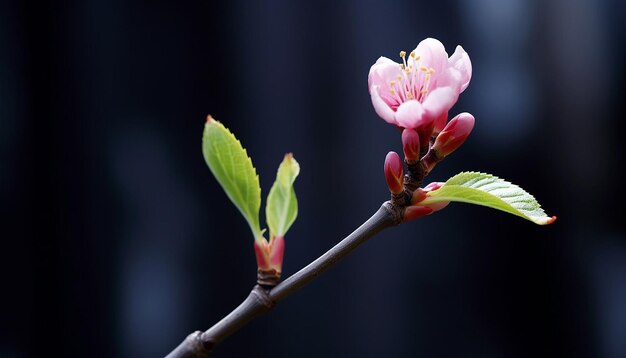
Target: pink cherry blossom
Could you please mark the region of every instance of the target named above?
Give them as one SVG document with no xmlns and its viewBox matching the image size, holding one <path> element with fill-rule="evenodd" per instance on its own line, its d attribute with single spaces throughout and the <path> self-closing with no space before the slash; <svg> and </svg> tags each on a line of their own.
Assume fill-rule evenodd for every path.
<svg viewBox="0 0 626 358">
<path fill-rule="evenodd" d="M 432 38 L 427 38 L 419 43 L 415 50 L 410 53 L 407 58 L 405 51 L 399 52 L 403 63 L 397 63 L 385 57 L 380 57 L 370 70 L 368 80 L 369 90 L 374 108 L 377 114 L 386 121 L 399 127 L 415 129 L 430 127 L 442 127 L 436 129 L 442 130 L 447 120 L 447 114 L 449 110 L 456 102 L 460 93 L 466 89 L 471 78 L 472 68 L 469 57 L 461 46 L 457 46 L 453 55 L 449 57 L 440 41 Z"/>
</svg>

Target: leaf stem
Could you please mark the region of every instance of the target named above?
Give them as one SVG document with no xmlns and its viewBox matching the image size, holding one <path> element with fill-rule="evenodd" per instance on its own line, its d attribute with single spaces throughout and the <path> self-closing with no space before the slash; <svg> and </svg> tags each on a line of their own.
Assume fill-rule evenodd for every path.
<svg viewBox="0 0 626 358">
<path fill-rule="evenodd" d="M 166 358 L 207 358 L 214 347 L 226 338 L 260 315 L 270 310 L 281 300 L 300 289 L 337 263 L 360 245 L 381 231 L 392 226 L 397 225 L 401 222 L 402 214 L 396 211 L 404 209 L 387 201 L 362 225 L 336 245 L 321 256 L 273 288 L 256 285 L 245 300 L 229 314 L 205 332 L 197 331 L 188 335 L 182 343 L 166 356 Z"/>
</svg>

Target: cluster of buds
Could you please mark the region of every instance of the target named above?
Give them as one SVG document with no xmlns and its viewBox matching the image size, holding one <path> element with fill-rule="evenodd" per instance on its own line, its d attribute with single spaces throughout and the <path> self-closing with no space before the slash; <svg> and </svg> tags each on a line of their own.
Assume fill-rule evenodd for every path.
<svg viewBox="0 0 626 358">
<path fill-rule="evenodd" d="M 448 112 L 469 84 L 472 69 L 469 57 L 462 47 L 458 46 L 452 56 L 448 57 L 444 47 L 438 40 L 430 38 L 422 41 L 407 57 L 406 51 L 399 52 L 403 63 L 397 63 L 382 56 L 371 68 L 368 80 L 370 94 L 375 111 L 382 119 L 402 129 L 403 158 L 408 170 L 405 175 L 400 157 L 396 152 L 389 152 L 386 157 L 384 168 L 385 177 L 392 196 L 391 203 L 404 208 L 404 221 L 427 215 L 442 208 L 446 205 L 428 206 L 419 206 L 420 201 L 424 199 L 428 191 L 435 190 L 441 185 L 437 182 L 420 189 L 424 178 L 443 159 L 461 146 L 468 136 L 474 125 L 474 117 L 468 113 L 461 113 L 448 122 Z"/>
</svg>

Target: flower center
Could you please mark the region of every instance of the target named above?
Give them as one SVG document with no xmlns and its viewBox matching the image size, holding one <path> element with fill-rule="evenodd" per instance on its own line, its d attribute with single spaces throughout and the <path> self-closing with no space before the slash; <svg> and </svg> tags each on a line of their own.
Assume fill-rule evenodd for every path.
<svg viewBox="0 0 626 358">
<path fill-rule="evenodd" d="M 413 52 L 409 53 L 409 59 L 407 59 L 405 50 L 400 52 L 403 63 L 399 65 L 402 73 L 398 75 L 395 80 L 390 81 L 390 94 L 394 99 L 400 103 L 415 99 L 422 102 L 429 91 L 429 87 L 431 83 L 431 78 L 435 71 L 432 67 L 428 68 L 420 63 L 420 57 Z"/>
</svg>

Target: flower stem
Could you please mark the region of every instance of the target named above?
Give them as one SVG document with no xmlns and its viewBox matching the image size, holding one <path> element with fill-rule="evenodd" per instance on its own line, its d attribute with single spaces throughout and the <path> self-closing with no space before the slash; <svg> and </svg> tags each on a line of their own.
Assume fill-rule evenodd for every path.
<svg viewBox="0 0 626 358">
<path fill-rule="evenodd" d="M 229 314 L 213 326 L 204 332 L 197 331 L 188 335 L 182 343 L 166 356 L 166 358 L 203 358 L 208 357 L 214 347 L 226 338 L 244 326 L 258 316 L 270 310 L 281 300 L 300 289 L 341 260 L 360 245 L 381 231 L 392 226 L 400 224 L 402 219 L 402 214 L 396 211 L 404 209 L 387 201 L 364 223 L 352 233 L 320 257 L 273 288 L 256 285 L 245 300 Z"/>
</svg>

